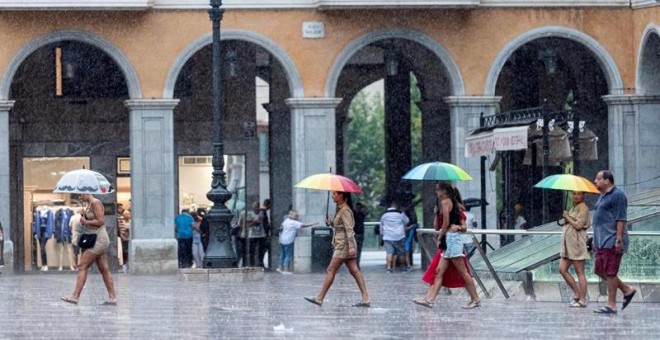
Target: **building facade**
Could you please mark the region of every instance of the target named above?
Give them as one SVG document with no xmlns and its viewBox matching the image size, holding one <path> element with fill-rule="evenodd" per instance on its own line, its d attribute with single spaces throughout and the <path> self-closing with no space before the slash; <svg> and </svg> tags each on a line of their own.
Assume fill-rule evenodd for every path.
<svg viewBox="0 0 660 340">
<path fill-rule="evenodd" d="M 586 0 L 582 1 L 450 0 L 445 1 L 383 0 L 225 0 L 222 27 L 223 51 L 223 102 L 225 149 L 237 187 L 244 190 L 243 202 L 272 198 L 272 219 L 277 224 L 292 205 L 308 220 L 322 220 L 325 213 L 325 193 L 293 189 L 293 184 L 308 175 L 334 169 L 342 174 L 351 155 L 345 153 L 349 101 L 363 88 L 379 80 L 384 80 L 387 177 L 391 187 L 407 186 L 399 180 L 410 166 L 410 135 L 410 79 L 414 77 L 421 93 L 422 129 L 422 154 L 426 160 L 442 160 L 460 165 L 475 177 L 475 181 L 458 184 L 465 197 L 480 197 L 479 158 L 465 158 L 465 137 L 479 125 L 479 116 L 545 104 L 557 109 L 569 104 L 578 106 L 587 125 L 599 138 L 597 160 L 582 165 L 582 174 L 590 178 L 598 169 L 609 168 L 628 191 L 642 190 L 660 175 L 660 159 L 653 156 L 660 145 L 660 117 L 660 7 L 656 1 Z M 0 1 L 0 221 L 5 229 L 5 266 L 21 273 L 39 263 L 31 225 L 36 209 L 75 205 L 71 197 L 54 197 L 50 186 L 60 173 L 84 166 L 97 170 L 114 180 L 119 192 L 103 198 L 111 208 L 116 201 L 127 202 L 132 212 L 131 272 L 143 274 L 175 272 L 177 267 L 173 220 L 180 206 L 204 206 L 191 191 L 180 188 L 196 178 L 191 187 L 209 186 L 210 178 L 199 178 L 186 167 L 212 154 L 211 33 L 207 0 L 23 1 Z M 495 225 L 497 195 L 493 176 L 487 175 L 490 225 Z M 267 124 L 259 118 L 258 107 L 267 110 Z M 534 199 L 519 189 L 518 200 Z"/>
</svg>

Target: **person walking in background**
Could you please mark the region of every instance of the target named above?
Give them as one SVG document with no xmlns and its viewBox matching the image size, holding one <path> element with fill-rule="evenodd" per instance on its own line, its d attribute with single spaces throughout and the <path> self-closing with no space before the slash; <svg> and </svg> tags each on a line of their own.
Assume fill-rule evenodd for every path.
<svg viewBox="0 0 660 340">
<path fill-rule="evenodd" d="M 237 267 L 243 267 L 247 266 L 247 237 L 248 233 L 247 226 L 247 215 L 245 209 L 241 209 L 236 227 L 237 229 L 234 234 L 234 247 L 237 257 Z"/>
<path fill-rule="evenodd" d="M 122 256 L 123 260 L 122 269 L 124 273 L 128 273 L 129 249 L 130 234 L 131 218 L 131 214 L 129 210 L 124 210 L 122 216 L 123 214 L 123 221 L 119 225 L 119 235 L 121 240 L 122 250 Z"/>
<path fill-rule="evenodd" d="M 108 266 L 108 258 L 106 252 L 110 244 L 110 240 L 105 227 L 105 219 L 103 203 L 99 199 L 95 198 L 90 194 L 82 194 L 79 199 L 88 204 L 79 222 L 83 225 L 83 234 L 96 234 L 96 240 L 92 248 L 84 250 L 81 257 L 74 291 L 71 295 L 61 298 L 62 301 L 73 304 L 78 304 L 80 296 L 86 282 L 89 268 L 95 263 L 100 272 L 108 294 L 108 299 L 102 304 L 107 305 L 116 305 L 117 301 L 113 279 Z"/>
<path fill-rule="evenodd" d="M 178 262 L 180 268 L 190 268 L 192 265 L 192 241 L 193 239 L 192 228 L 194 221 L 192 217 L 187 209 L 183 209 L 179 215 L 175 219 L 175 233 L 178 244 Z"/>
<path fill-rule="evenodd" d="M 302 223 L 297 220 L 299 216 L 297 211 L 291 210 L 281 225 L 282 229 L 279 236 L 279 240 L 281 247 L 278 271 L 283 274 L 292 274 L 290 266 L 292 261 L 293 251 L 295 238 L 298 230 L 302 228 L 316 225 L 318 223 Z"/>
<path fill-rule="evenodd" d="M 434 307 L 434 303 L 443 282 L 443 276 L 451 264 L 455 267 L 460 275 L 471 300 L 467 305 L 463 306 L 464 309 L 472 309 L 480 306 L 480 300 L 471 276 L 467 268 L 465 255 L 463 251 L 463 242 L 459 232 L 463 232 L 467 230 L 465 223 L 464 215 L 461 211 L 460 204 L 460 197 L 450 183 L 444 182 L 439 182 L 436 186 L 436 192 L 437 196 L 440 201 L 440 209 L 441 213 L 436 215 L 434 226 L 440 226 L 439 231 L 439 239 L 446 238 L 445 244 L 440 240 L 440 248 L 439 252 L 442 251 L 435 270 L 435 279 L 424 296 L 413 299 L 414 303 L 430 308 Z M 444 245 L 447 249 L 442 249 Z"/>
<path fill-rule="evenodd" d="M 267 253 L 269 257 L 271 253 L 271 227 L 270 220 L 268 212 L 271 207 L 271 203 L 270 199 L 265 199 L 261 208 L 260 208 L 258 213 L 260 222 L 264 231 L 265 236 L 261 242 L 258 251 L 258 262 L 260 266 L 266 268 L 264 259 Z"/>
<path fill-rule="evenodd" d="M 558 271 L 573 292 L 573 296 L 570 307 L 587 307 L 587 302 L 586 298 L 587 290 L 587 282 L 584 269 L 585 267 L 585 260 L 589 259 L 589 253 L 586 246 L 587 234 L 587 230 L 591 225 L 589 209 L 584 201 L 584 192 L 573 192 L 573 208 L 569 211 L 563 211 L 564 222 L 561 241 L 560 261 Z M 578 278 L 578 283 L 577 285 L 573 277 L 569 272 L 569 269 L 572 264 Z"/>
<path fill-rule="evenodd" d="M 623 297 L 622 310 L 626 308 L 637 291 L 619 279 L 618 273 L 623 254 L 627 251 L 629 240 L 627 229 L 627 198 L 624 192 L 615 186 L 613 174 L 608 170 L 602 170 L 597 173 L 594 182 L 602 194 L 596 202 L 593 218 L 595 258 L 594 270 L 595 274 L 604 279 L 607 285 L 608 299 L 608 304 L 597 309 L 593 312 L 604 314 L 617 314 L 616 299 L 617 288 L 622 291 Z"/>
<path fill-rule="evenodd" d="M 354 217 L 355 221 L 355 225 L 354 229 L 356 242 L 357 246 L 357 262 L 359 268 L 360 266 L 361 256 L 363 244 L 364 243 L 365 223 L 366 218 L 369 213 L 369 209 L 361 202 L 357 202 L 355 208 Z"/>
<path fill-rule="evenodd" d="M 202 238 L 201 239 L 202 232 L 200 227 L 202 219 L 196 212 L 192 212 L 191 215 L 193 218 L 192 233 L 193 231 L 192 244 L 192 254 L 194 263 L 193 264 L 193 268 L 203 268 L 203 259 L 205 254 L 203 249 Z"/>
<path fill-rule="evenodd" d="M 409 222 L 409 218 L 402 212 L 398 210 L 398 204 L 393 198 L 390 206 L 380 219 L 380 233 L 382 236 L 386 253 L 387 273 L 392 273 L 396 266 L 398 258 L 405 255 L 404 247 L 406 234 L 404 233 Z"/>
<path fill-rule="evenodd" d="M 246 221 L 248 225 L 248 255 L 247 266 L 263 266 L 263 256 L 260 257 L 262 247 L 265 237 L 265 232 L 260 217 L 260 209 L 258 201 L 254 201 L 251 206 L 251 210 L 247 212 L 247 216 Z"/>
<path fill-rule="evenodd" d="M 357 251 L 357 247 L 354 234 L 354 222 L 352 202 L 350 193 L 344 192 L 332 191 L 332 198 L 338 208 L 332 222 L 326 215 L 326 224 L 334 228 L 334 233 L 332 242 L 334 250 L 332 259 L 327 269 L 327 273 L 320 291 L 316 297 L 304 297 L 309 302 L 321 306 L 327 293 L 334 281 L 337 271 L 343 263 L 354 278 L 361 293 L 361 301 L 353 305 L 355 307 L 370 307 L 370 303 L 369 296 L 364 279 L 356 260 Z"/>
</svg>

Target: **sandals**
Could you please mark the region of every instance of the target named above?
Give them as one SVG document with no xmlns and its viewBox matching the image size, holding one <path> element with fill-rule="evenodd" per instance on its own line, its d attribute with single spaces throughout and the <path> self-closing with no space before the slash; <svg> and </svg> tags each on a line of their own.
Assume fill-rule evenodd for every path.
<svg viewBox="0 0 660 340">
<path fill-rule="evenodd" d="M 65 297 L 61 297 L 60 299 L 65 302 L 76 305 L 78 304 L 78 300 L 73 299 L 67 296 Z"/>
<path fill-rule="evenodd" d="M 318 302 L 315 297 L 304 297 L 305 300 L 316 305 L 321 306 L 322 306 L 322 302 Z"/>
<path fill-rule="evenodd" d="M 117 305 L 117 301 L 115 300 L 108 300 L 101 303 L 101 305 L 106 306 L 115 306 Z"/>
<path fill-rule="evenodd" d="M 434 304 L 435 303 L 430 302 L 424 297 L 420 298 L 412 299 L 413 303 L 429 308 L 433 308 Z"/>
<path fill-rule="evenodd" d="M 594 313 L 601 314 L 617 314 L 617 311 L 613 309 L 609 306 L 603 306 L 599 308 L 595 310 L 594 309 Z"/>
<path fill-rule="evenodd" d="M 353 304 L 352 307 L 362 307 L 369 308 L 370 306 L 370 302 L 358 302 L 360 303 Z"/>
<path fill-rule="evenodd" d="M 473 309 L 479 307 L 481 302 L 480 300 L 476 301 L 472 301 L 466 305 L 461 308 L 465 309 Z"/>
<path fill-rule="evenodd" d="M 582 302 L 578 299 L 579 300 L 573 300 L 573 301 L 570 305 L 571 308 L 586 308 L 587 306 L 588 305 L 584 302 Z"/>
<path fill-rule="evenodd" d="M 626 295 L 624 295 L 624 299 L 621 310 L 622 309 L 623 311 L 629 304 L 632 300 L 635 294 L 636 294 L 636 290 L 633 290 L 630 294 Z"/>
</svg>

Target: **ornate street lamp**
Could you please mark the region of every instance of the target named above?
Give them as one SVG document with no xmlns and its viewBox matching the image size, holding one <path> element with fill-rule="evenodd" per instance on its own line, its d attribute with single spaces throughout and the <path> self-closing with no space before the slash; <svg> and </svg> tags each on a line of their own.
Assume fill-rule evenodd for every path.
<svg viewBox="0 0 660 340">
<path fill-rule="evenodd" d="M 224 170 L 223 130 L 221 104 L 221 51 L 220 24 L 225 10 L 220 8 L 222 4 L 222 0 L 210 0 L 210 7 L 209 14 L 212 25 L 213 108 L 214 135 L 213 146 L 213 157 L 212 162 L 213 168 L 211 189 L 206 195 L 214 204 L 207 216 L 210 229 L 209 244 L 203 261 L 205 268 L 222 268 L 235 267 L 237 260 L 231 243 L 230 224 L 233 215 L 225 204 L 231 197 L 231 193 L 227 190 L 226 177 Z"/>
</svg>

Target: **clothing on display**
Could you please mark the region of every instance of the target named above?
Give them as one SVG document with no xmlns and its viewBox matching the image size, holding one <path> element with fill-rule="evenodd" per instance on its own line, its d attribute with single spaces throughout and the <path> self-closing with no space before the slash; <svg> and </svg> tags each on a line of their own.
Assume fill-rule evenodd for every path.
<svg viewBox="0 0 660 340">
<path fill-rule="evenodd" d="M 34 211 L 32 225 L 32 230 L 39 247 L 41 262 L 41 270 L 44 271 L 48 270 L 48 251 L 47 244 L 50 239 L 54 238 L 60 249 L 55 250 L 60 254 L 50 254 L 51 259 L 59 259 L 59 267 L 62 268 L 62 256 L 66 247 L 70 247 L 72 240 L 72 230 L 70 224 L 70 220 L 74 214 L 72 209 L 67 206 L 63 206 L 39 205 Z M 36 265 L 37 248 L 35 244 L 33 253 Z M 68 253 L 72 253 L 70 249 Z"/>
</svg>

